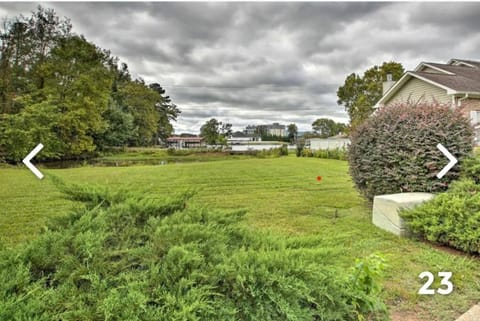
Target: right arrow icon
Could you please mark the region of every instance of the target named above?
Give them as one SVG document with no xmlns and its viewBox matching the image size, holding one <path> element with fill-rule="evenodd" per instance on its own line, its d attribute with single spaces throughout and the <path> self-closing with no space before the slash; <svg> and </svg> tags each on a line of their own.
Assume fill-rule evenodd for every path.
<svg viewBox="0 0 480 321">
<path fill-rule="evenodd" d="M 440 179 L 455 165 L 458 161 L 443 145 L 439 143 L 436 147 L 448 158 L 450 162 L 436 175 L 438 179 Z"/>
</svg>

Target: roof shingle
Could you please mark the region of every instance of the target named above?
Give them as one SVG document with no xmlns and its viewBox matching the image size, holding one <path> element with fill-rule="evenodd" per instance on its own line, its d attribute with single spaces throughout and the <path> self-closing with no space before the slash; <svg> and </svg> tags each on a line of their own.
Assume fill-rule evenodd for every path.
<svg viewBox="0 0 480 321">
<path fill-rule="evenodd" d="M 480 62 L 463 60 L 455 60 L 469 63 L 475 67 L 471 67 L 463 65 L 457 65 L 434 63 L 426 63 L 429 65 L 446 71 L 453 74 L 432 73 L 430 72 L 415 71 L 410 73 L 427 79 L 439 84 L 460 92 L 480 92 Z"/>
</svg>

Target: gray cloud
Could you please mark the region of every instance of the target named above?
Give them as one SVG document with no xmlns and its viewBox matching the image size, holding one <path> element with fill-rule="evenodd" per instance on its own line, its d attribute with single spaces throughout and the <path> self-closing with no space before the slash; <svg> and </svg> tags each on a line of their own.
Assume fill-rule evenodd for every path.
<svg viewBox="0 0 480 321">
<path fill-rule="evenodd" d="M 452 57 L 478 59 L 480 19 L 480 6 L 475 3 L 299 3 L 152 3 L 100 3 L 96 2 L 60 3 L 54 2 L 41 5 L 54 8 L 59 15 L 71 18 L 75 31 L 128 63 L 132 74 L 149 82 L 159 82 L 183 112 L 175 127 L 178 132 L 197 132 L 202 123 L 212 117 L 233 123 L 236 130 L 246 125 L 277 121 L 285 123 L 296 122 L 302 130 L 309 130 L 312 122 L 318 117 L 330 117 L 338 121 L 348 121 L 346 113 L 336 102 L 336 91 L 347 75 L 353 72 L 360 73 L 373 65 L 392 60 L 400 62 L 408 69 L 412 69 L 421 61 L 446 61 Z M 0 3 L 0 16 L 13 16 L 34 10 L 38 3 Z"/>
</svg>

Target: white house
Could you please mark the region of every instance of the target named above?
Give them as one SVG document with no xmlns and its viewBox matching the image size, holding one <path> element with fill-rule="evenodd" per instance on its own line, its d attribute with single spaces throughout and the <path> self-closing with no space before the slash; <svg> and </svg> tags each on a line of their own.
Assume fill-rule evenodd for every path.
<svg viewBox="0 0 480 321">
<path fill-rule="evenodd" d="M 407 71 L 397 82 L 387 81 L 384 85 L 384 94 L 374 107 L 378 108 L 389 104 L 409 101 L 414 103 L 419 102 L 423 102 L 434 101 L 450 105 L 454 108 L 461 110 L 464 115 L 470 119 L 476 131 L 476 135 L 477 145 L 480 140 L 480 61 L 456 59 L 451 59 L 447 64 L 428 62 L 422 62 L 416 67 L 414 71 Z"/>
</svg>

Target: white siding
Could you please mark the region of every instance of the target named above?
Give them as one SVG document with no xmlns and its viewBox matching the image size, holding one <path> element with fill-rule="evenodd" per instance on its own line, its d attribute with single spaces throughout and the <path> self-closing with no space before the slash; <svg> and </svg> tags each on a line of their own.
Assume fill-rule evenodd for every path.
<svg viewBox="0 0 480 321">
<path fill-rule="evenodd" d="M 395 103 L 406 102 L 409 98 L 411 102 L 419 102 L 436 101 L 448 104 L 452 102 L 451 97 L 447 95 L 446 90 L 430 84 L 422 80 L 412 77 L 402 88 L 397 91 L 393 97 L 388 100 L 385 104 L 390 104 Z"/>
</svg>

